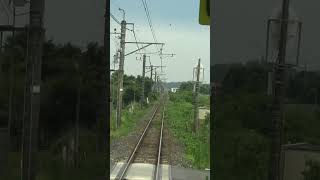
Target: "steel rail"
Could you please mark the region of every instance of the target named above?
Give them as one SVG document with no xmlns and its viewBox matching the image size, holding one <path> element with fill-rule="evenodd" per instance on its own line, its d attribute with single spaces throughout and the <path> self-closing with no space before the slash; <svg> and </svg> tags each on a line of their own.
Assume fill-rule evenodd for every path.
<svg viewBox="0 0 320 180">
<path fill-rule="evenodd" d="M 131 154 L 119 178 L 115 178 L 121 180 L 124 178 L 124 177 L 126 173 L 127 172 L 130 165 L 135 156 L 137 151 L 141 144 L 142 140 L 143 140 L 148 129 L 151 123 L 159 109 L 159 107 L 160 107 L 162 103 L 162 98 L 159 104 L 156 108 L 156 109 L 153 113 L 151 118 L 150 119 L 143 132 L 139 139 L 139 140 Z"/>
<path fill-rule="evenodd" d="M 155 180 L 159 180 L 159 173 L 160 161 L 161 155 L 162 145 L 163 131 L 164 115 L 165 107 L 163 107 L 163 111 L 162 115 L 161 126 L 160 134 L 159 143 L 158 156 L 157 163 L 156 167 Z"/>
</svg>

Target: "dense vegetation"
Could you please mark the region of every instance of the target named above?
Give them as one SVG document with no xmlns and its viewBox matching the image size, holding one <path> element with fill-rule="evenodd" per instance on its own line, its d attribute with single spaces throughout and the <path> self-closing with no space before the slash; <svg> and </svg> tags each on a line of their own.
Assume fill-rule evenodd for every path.
<svg viewBox="0 0 320 180">
<path fill-rule="evenodd" d="M 187 81 L 189 82 L 182 82 L 180 85 L 179 90 L 182 91 L 193 91 L 194 85 L 195 84 L 191 81 Z M 202 94 L 209 95 L 210 93 L 210 91 L 209 84 L 200 84 L 199 93 Z"/>
<path fill-rule="evenodd" d="M 100 167 L 105 167 L 104 163 L 106 155 L 97 153 L 97 131 L 101 123 L 97 121 L 98 111 L 100 105 L 103 76 L 107 67 L 103 67 L 103 47 L 93 42 L 88 44 L 84 50 L 70 43 L 64 44 L 55 44 L 52 40 L 44 41 L 42 72 L 40 123 L 40 146 L 43 153 L 39 153 L 39 159 L 45 159 L 45 161 L 40 160 L 41 167 L 40 172 L 41 179 L 46 180 L 48 176 L 57 179 L 63 179 L 62 175 L 67 173 L 76 179 L 88 179 L 96 176 L 97 174 L 104 175 L 105 170 Z M 12 143 L 11 151 L 9 159 L 10 163 L 10 171 L 13 176 L 15 173 L 18 179 L 19 165 L 19 161 L 21 146 L 21 138 L 24 92 L 26 45 L 26 37 L 24 33 L 16 34 L 15 38 L 8 37 L 5 42 L 3 51 L 0 54 L 0 123 L 1 127 L 6 127 L 8 119 L 9 98 L 9 90 L 11 77 L 13 77 L 13 120 L 11 129 Z M 117 130 L 114 129 L 114 113 L 116 105 L 117 74 L 116 72 L 111 75 L 112 114 L 110 123 L 111 127 L 111 137 L 117 137 L 125 135 L 135 126 L 135 120 L 143 115 L 151 106 L 145 106 L 141 107 L 139 103 L 141 98 L 141 91 L 142 76 L 137 77 L 124 75 L 123 112 L 122 120 L 123 126 Z M 62 150 L 62 146 L 70 144 L 74 134 L 75 120 L 76 116 L 77 94 L 80 88 L 80 149 L 81 153 L 86 153 L 86 158 L 80 160 L 78 169 L 71 166 L 62 166 L 63 162 L 61 157 Z M 151 103 L 157 99 L 157 93 L 152 91 L 153 84 L 151 79 L 147 77 L 145 80 L 145 95 Z M 64 175 L 67 180 L 70 176 Z M 87 174 L 79 173 L 86 172 Z"/>
<path fill-rule="evenodd" d="M 96 43 L 89 43 L 84 51 L 79 48 L 69 43 L 62 45 L 56 45 L 50 40 L 44 43 L 42 71 L 42 77 L 40 123 L 41 144 L 49 144 L 54 141 L 65 131 L 73 127 L 76 115 L 77 89 L 81 87 L 80 123 L 81 127 L 92 129 L 97 124 L 96 119 L 96 115 L 99 104 L 102 75 L 105 69 L 101 68 L 103 57 L 103 48 Z M 13 39 L 9 37 L 6 42 L 4 50 L 0 55 L 1 74 L 0 79 L 0 108 L 2 112 L 8 112 L 8 95 L 10 83 L 10 75 L 12 69 L 13 71 L 14 88 L 13 93 L 14 97 L 13 108 L 13 117 L 12 136 L 17 137 L 14 149 L 17 150 L 19 143 L 18 138 L 21 134 L 23 108 L 24 92 L 26 38 L 24 34 L 19 34 Z M 1 121 L 7 122 L 7 117 L 3 117 Z"/>
<path fill-rule="evenodd" d="M 112 107 L 110 123 L 111 133 L 110 132 L 111 139 L 126 135 L 136 127 L 137 120 L 142 118 L 144 114 L 148 111 L 155 100 L 157 100 L 158 94 L 154 89 L 153 82 L 149 77 L 145 77 L 145 102 L 148 97 L 149 104 L 146 103 L 141 106 L 142 84 L 142 77 L 140 76 L 135 77 L 135 76 L 124 75 L 124 82 L 123 107 L 122 114 L 121 127 L 117 129 L 116 128 L 115 118 L 117 102 L 116 104 L 117 90 L 117 79 L 118 75 L 116 71 L 111 77 L 111 87 Z"/>
<path fill-rule="evenodd" d="M 213 109 L 214 137 L 213 143 L 214 151 L 214 172 L 216 179 L 243 180 L 262 180 L 267 179 L 268 165 L 269 155 L 271 115 L 271 97 L 267 95 L 267 65 L 253 62 L 243 65 L 237 65 L 230 67 L 221 82 L 222 86 L 218 94 L 214 99 Z M 314 127 L 319 127 L 320 109 L 317 104 L 318 100 L 317 93 L 319 92 L 320 76 L 317 72 L 300 72 L 292 70 L 288 75 L 289 83 L 287 87 L 287 102 L 285 114 L 284 137 L 284 143 L 290 143 L 306 142 L 314 144 L 320 144 L 320 132 Z"/>
<path fill-rule="evenodd" d="M 191 163 L 192 167 L 202 169 L 209 168 L 210 164 L 210 146 L 209 142 L 210 132 L 210 116 L 207 115 L 205 120 L 200 121 L 200 128 L 198 134 L 193 133 L 193 126 L 194 122 L 193 117 L 192 83 L 186 82 L 187 83 L 182 83 L 178 92 L 169 94 L 169 101 L 167 105 L 166 112 L 166 119 L 169 126 L 175 137 L 184 145 L 185 149 L 185 154 L 184 158 Z M 200 99 L 200 106 L 209 107 L 209 95 L 200 94 L 199 101 Z M 207 88 L 204 92 L 208 92 Z M 190 88 L 183 88 L 188 87 Z"/>
<path fill-rule="evenodd" d="M 137 77 L 130 75 L 124 75 L 123 82 L 124 89 L 123 98 L 124 108 L 133 102 L 139 102 L 141 101 L 142 89 L 142 76 L 138 75 Z M 144 96 L 150 100 L 156 98 L 157 94 L 154 90 L 153 92 L 152 89 L 154 84 L 150 78 L 149 77 L 145 77 L 145 91 Z M 116 72 L 112 74 L 111 79 L 111 94 L 113 101 L 113 106 L 116 107 L 117 88 L 118 82 L 117 84 L 118 73 Z"/>
<path fill-rule="evenodd" d="M 105 163 L 104 154 L 99 154 L 97 150 L 99 126 L 98 117 L 101 99 L 102 82 L 105 71 L 103 64 L 103 48 L 97 43 L 88 43 L 86 47 L 82 49 L 70 43 L 64 44 L 56 44 L 51 40 L 44 41 L 42 72 L 41 97 L 41 102 L 39 132 L 39 142 L 41 151 L 38 155 L 40 165 L 41 179 L 46 179 L 54 174 L 57 175 L 55 179 L 60 179 L 59 175 L 64 167 L 58 165 L 63 163 L 61 156 L 62 146 L 70 144 L 71 139 L 73 139 L 76 114 L 77 96 L 77 90 L 80 89 L 80 143 L 80 153 L 86 153 L 86 158 L 79 161 L 80 168 L 67 167 L 65 171 L 82 176 L 75 179 L 85 179 L 99 175 L 103 176 L 105 172 Z M 8 109 L 10 80 L 13 74 L 13 118 L 11 130 L 11 143 L 9 160 L 10 164 L 10 173 L 18 179 L 20 163 L 21 140 L 24 93 L 26 45 L 26 37 L 24 33 L 16 34 L 15 38 L 8 37 L 5 42 L 3 51 L 0 54 L 0 125 L 6 128 L 8 119 L 7 113 Z M 66 180 L 71 178 L 65 176 Z M 80 173 L 78 172 L 86 172 L 87 174 Z M 74 156 L 69 153 L 69 157 Z M 100 158 L 94 156 L 100 156 Z"/>
</svg>

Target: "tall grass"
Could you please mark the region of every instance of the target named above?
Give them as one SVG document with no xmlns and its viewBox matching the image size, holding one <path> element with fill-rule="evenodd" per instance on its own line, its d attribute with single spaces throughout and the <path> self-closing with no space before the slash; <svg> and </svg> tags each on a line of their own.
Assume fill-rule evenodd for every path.
<svg viewBox="0 0 320 180">
<path fill-rule="evenodd" d="M 116 114 L 116 110 L 114 110 L 112 111 L 110 125 L 111 129 L 110 136 L 111 140 L 127 135 L 135 129 L 137 121 L 143 117 L 145 113 L 149 111 L 151 109 L 152 105 L 153 104 L 147 105 L 149 106 L 141 107 L 142 106 L 138 103 L 133 103 L 132 106 L 129 106 L 122 110 L 121 124 L 120 128 L 116 129 L 115 122 Z M 129 112 L 131 111 L 128 109 L 132 108 L 133 106 L 133 111 Z"/>
<path fill-rule="evenodd" d="M 190 100 L 190 92 L 182 92 L 175 94 L 170 94 L 170 100 L 167 105 L 166 120 L 171 130 L 177 139 L 182 142 L 185 147 L 185 153 L 184 158 L 192 163 L 192 167 L 201 169 L 210 167 L 210 145 L 209 138 L 210 134 L 209 127 L 209 115 L 206 120 L 201 122 L 199 132 L 198 134 L 193 133 L 192 129 L 193 127 L 193 106 Z M 209 96 L 201 96 L 203 102 L 207 102 L 202 105 L 209 105 L 209 100 Z M 207 100 L 204 98 L 208 98 Z"/>
</svg>

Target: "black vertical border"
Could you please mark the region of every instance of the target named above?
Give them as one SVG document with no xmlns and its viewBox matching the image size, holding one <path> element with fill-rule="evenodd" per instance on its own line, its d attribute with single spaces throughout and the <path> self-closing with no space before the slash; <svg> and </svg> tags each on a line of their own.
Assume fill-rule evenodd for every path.
<svg viewBox="0 0 320 180">
<path fill-rule="evenodd" d="M 110 104 L 111 100 L 110 91 L 110 31 L 110 17 L 109 19 L 110 13 L 110 0 L 105 0 L 105 19 L 106 17 L 105 24 L 105 29 L 104 33 L 105 33 L 103 37 L 107 36 L 106 37 L 106 41 L 107 40 L 105 47 L 105 54 L 106 58 L 104 59 L 108 62 L 106 62 L 107 76 L 106 81 L 107 79 L 106 85 L 107 83 L 107 89 L 106 91 L 108 99 L 106 113 L 108 117 L 107 128 L 107 132 L 106 137 L 107 135 L 106 150 L 106 178 L 104 179 L 109 180 L 110 178 Z"/>
<path fill-rule="evenodd" d="M 214 158 L 215 160 L 214 151 L 214 141 L 216 137 L 215 134 L 215 127 L 214 110 L 214 106 L 216 105 L 215 101 L 213 83 L 213 65 L 214 60 L 212 55 L 213 53 L 213 43 L 214 39 L 213 35 L 214 27 L 214 13 L 211 12 L 215 10 L 213 10 L 215 6 L 214 5 L 214 0 L 209 0 L 210 8 L 210 27 L 210 179 L 215 179 L 214 176 Z"/>
</svg>

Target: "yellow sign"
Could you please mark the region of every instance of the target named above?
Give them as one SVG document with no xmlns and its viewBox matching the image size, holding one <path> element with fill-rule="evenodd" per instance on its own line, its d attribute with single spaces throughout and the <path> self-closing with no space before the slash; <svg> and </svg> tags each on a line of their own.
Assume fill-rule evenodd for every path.
<svg viewBox="0 0 320 180">
<path fill-rule="evenodd" d="M 210 0 L 200 0 L 200 4 L 199 19 L 199 23 L 202 25 L 210 25 Z"/>
</svg>

